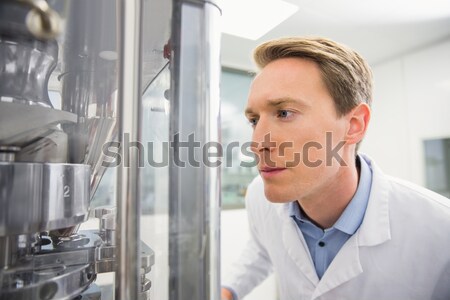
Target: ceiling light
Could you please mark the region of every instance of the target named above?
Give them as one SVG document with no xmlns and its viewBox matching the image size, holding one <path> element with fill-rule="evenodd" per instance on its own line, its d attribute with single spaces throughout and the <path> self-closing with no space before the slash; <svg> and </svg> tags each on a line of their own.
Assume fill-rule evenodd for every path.
<svg viewBox="0 0 450 300">
<path fill-rule="evenodd" d="M 225 33 L 252 40 L 256 40 L 263 36 L 292 15 L 298 10 L 298 7 L 290 3 L 280 0 L 225 0 L 221 3 L 222 13 L 222 32 Z"/>
</svg>

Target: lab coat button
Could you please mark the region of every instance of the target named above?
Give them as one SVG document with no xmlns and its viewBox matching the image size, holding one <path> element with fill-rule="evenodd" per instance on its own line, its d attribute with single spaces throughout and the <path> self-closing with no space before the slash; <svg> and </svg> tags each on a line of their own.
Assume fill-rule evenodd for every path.
<svg viewBox="0 0 450 300">
<path fill-rule="evenodd" d="M 318 244 L 318 246 L 323 247 L 325 246 L 325 242 L 321 241 L 319 241 Z"/>
</svg>

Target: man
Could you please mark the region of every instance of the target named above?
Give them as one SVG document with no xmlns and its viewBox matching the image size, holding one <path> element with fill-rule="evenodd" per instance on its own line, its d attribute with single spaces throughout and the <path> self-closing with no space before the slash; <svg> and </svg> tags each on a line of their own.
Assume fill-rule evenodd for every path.
<svg viewBox="0 0 450 300">
<path fill-rule="evenodd" d="M 252 83 L 245 115 L 253 126 L 253 151 L 257 155 L 260 175 L 249 186 L 246 198 L 251 238 L 229 277 L 223 280 L 222 299 L 241 299 L 273 271 L 276 276 L 281 300 L 321 299 L 340 300 L 399 300 L 450 299 L 450 200 L 418 186 L 384 175 L 372 160 L 356 151 L 367 130 L 371 116 L 372 80 L 370 68 L 356 52 L 331 40 L 320 38 L 285 38 L 261 44 L 255 51 L 254 57 L 260 71 Z"/>
</svg>

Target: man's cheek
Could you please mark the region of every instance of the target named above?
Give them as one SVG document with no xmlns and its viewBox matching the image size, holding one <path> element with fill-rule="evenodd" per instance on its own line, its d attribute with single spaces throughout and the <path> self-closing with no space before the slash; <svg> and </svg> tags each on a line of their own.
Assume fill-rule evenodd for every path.
<svg viewBox="0 0 450 300">
<path fill-rule="evenodd" d="M 292 142 L 284 142 L 278 150 L 278 155 L 280 159 L 284 163 L 284 167 L 290 168 L 297 167 L 301 162 L 301 156 L 302 154 L 299 148 Z"/>
</svg>

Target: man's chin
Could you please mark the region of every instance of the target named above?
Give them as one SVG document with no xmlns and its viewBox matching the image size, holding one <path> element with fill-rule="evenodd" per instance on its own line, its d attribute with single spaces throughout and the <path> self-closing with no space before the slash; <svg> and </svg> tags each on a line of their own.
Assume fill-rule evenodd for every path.
<svg viewBox="0 0 450 300">
<path fill-rule="evenodd" d="M 292 196 L 287 194 L 285 191 L 280 191 L 273 189 L 269 188 L 265 188 L 265 195 L 266 199 L 273 203 L 285 203 L 292 202 Z"/>
</svg>

